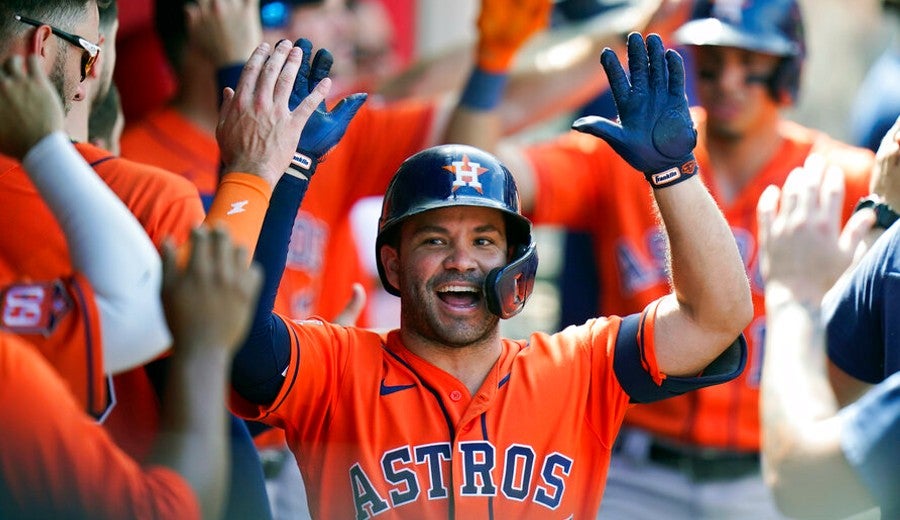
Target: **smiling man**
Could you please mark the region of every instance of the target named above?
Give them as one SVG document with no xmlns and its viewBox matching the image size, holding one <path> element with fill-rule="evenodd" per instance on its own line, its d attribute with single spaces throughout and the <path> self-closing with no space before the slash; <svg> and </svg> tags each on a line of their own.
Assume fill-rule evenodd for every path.
<svg viewBox="0 0 900 520">
<path fill-rule="evenodd" d="M 724 219 L 696 175 L 692 152 L 696 137 L 688 115 L 680 55 L 664 49 L 659 36 L 629 38 L 630 81 L 611 50 L 601 58 L 619 101 L 621 125 L 595 117 L 577 121 L 577 129 L 616 143 L 618 151 L 641 168 L 651 186 L 670 240 L 674 291 L 632 315 L 601 317 L 553 335 L 534 334 L 524 341 L 501 338 L 498 321 L 520 312 L 533 288 L 537 257 L 530 221 L 521 215 L 517 190 L 510 171 L 493 156 L 471 146 L 449 145 L 430 148 L 411 156 L 397 170 L 385 194 L 376 243 L 379 272 L 386 288 L 401 299 L 401 328 L 383 334 L 318 320 L 289 321 L 271 312 L 287 251 L 293 219 L 308 180 L 285 175 L 274 191 L 255 255 L 266 272 L 260 306 L 247 343 L 236 357 L 232 376 L 235 412 L 283 429 L 303 475 L 314 518 L 489 518 L 592 517 L 600 504 L 611 447 L 630 402 L 649 402 L 737 377 L 743 368 L 746 347 L 740 333 L 752 314 L 749 289 L 735 243 Z"/>
</svg>

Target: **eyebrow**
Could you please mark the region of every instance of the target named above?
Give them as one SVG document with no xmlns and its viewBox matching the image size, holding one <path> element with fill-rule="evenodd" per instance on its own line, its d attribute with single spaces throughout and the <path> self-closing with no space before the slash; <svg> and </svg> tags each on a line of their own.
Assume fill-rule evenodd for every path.
<svg viewBox="0 0 900 520">
<path fill-rule="evenodd" d="M 450 233 L 448 229 L 442 226 L 434 224 L 424 224 L 412 230 L 412 234 L 415 235 L 429 233 L 436 233 L 445 234 Z M 490 232 L 500 233 L 500 229 L 496 226 L 492 224 L 484 224 L 474 228 L 474 233 L 492 233 Z"/>
</svg>

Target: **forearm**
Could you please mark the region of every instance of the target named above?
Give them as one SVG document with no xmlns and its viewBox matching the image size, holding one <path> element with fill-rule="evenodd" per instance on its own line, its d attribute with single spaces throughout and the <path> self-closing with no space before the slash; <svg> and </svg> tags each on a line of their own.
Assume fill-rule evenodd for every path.
<svg viewBox="0 0 900 520">
<path fill-rule="evenodd" d="M 827 378 L 823 328 L 817 299 L 798 297 L 775 282 L 770 282 L 766 290 L 767 323 L 765 356 L 761 386 L 762 451 L 764 476 L 782 510 L 791 516 L 816 518 L 846 516 L 871 506 L 859 504 L 858 499 L 868 495 L 861 487 L 857 476 L 846 460 L 840 446 L 841 422 L 836 416 L 838 406 Z M 825 493 L 821 490 L 837 490 L 841 493 Z"/>
<path fill-rule="evenodd" d="M 620 53 L 624 48 L 624 40 L 620 33 L 596 36 L 592 38 L 574 35 L 553 42 L 552 34 L 546 44 L 535 51 L 533 45 L 527 48 L 511 73 L 504 101 L 498 110 L 502 135 L 510 135 L 567 112 L 575 111 L 589 102 L 610 86 L 597 57 L 604 47 L 609 47 Z"/>
<path fill-rule="evenodd" d="M 166 326 L 159 296 L 161 277 L 161 263 L 155 248 L 138 221 L 121 201 L 86 163 L 62 133 L 53 133 L 42 140 L 23 158 L 23 166 L 60 225 L 66 237 L 73 266 L 85 275 L 94 289 L 101 318 L 105 371 L 115 373 L 143 364 L 156 357 L 170 345 L 171 337 Z"/>
<path fill-rule="evenodd" d="M 476 66 L 471 73 L 458 102 L 450 117 L 442 142 L 466 144 L 494 153 L 502 134 L 499 107 L 502 100 L 508 79 L 508 74 L 504 72 L 488 72 Z"/>
<path fill-rule="evenodd" d="M 222 226 L 226 229 L 234 244 L 244 247 L 248 252 L 253 251 L 256 246 L 272 193 L 272 186 L 261 177 L 247 173 L 232 172 L 225 175 L 219 185 L 209 211 L 204 221 L 204 225 L 209 227 Z"/>
<path fill-rule="evenodd" d="M 185 345 L 178 345 L 173 351 L 163 402 L 160 430 L 154 446 L 153 461 L 171 468 L 181 474 L 191 485 L 198 498 L 204 518 L 220 518 L 230 470 L 228 448 L 226 399 L 227 377 L 230 362 L 226 348 L 195 348 Z"/>
<path fill-rule="evenodd" d="M 699 178 L 695 177 L 677 185 L 654 190 L 654 194 L 670 248 L 669 268 L 673 286 L 673 295 L 661 304 L 660 312 L 677 307 L 679 317 L 690 322 L 688 329 L 698 334 L 697 340 L 687 337 L 678 343 L 678 349 L 657 350 L 660 367 L 670 375 L 689 375 L 699 372 L 735 339 L 752 318 L 752 305 L 746 273 L 733 236 L 727 222 Z M 665 323 L 656 335 L 665 334 Z"/>
<path fill-rule="evenodd" d="M 502 135 L 500 117 L 496 110 L 480 110 L 462 106 L 457 106 L 453 111 L 448 122 L 444 136 L 441 140 L 445 143 L 462 144 L 473 146 L 492 153 L 496 153 Z"/>
<path fill-rule="evenodd" d="M 275 188 L 269 210 L 266 214 L 253 259 L 263 270 L 263 284 L 247 339 L 236 355 L 232 372 L 232 383 L 236 391 L 247 400 L 259 404 L 267 404 L 275 398 L 283 382 L 282 373 L 289 360 L 289 341 L 283 322 L 272 313 L 278 288 L 284 271 L 294 221 L 307 188 L 309 181 L 285 174 Z"/>
</svg>

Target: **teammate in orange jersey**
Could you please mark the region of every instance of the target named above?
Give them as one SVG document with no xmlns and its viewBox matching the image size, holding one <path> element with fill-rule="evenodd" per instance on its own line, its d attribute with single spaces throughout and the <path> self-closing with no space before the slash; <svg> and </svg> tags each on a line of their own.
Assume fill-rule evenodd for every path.
<svg viewBox="0 0 900 520">
<path fill-rule="evenodd" d="M 51 283 L 25 283 L 2 288 L 2 331 L 0 337 L 0 406 L 5 425 L 0 444 L 0 516 L 7 518 L 75 517 L 80 518 L 182 518 L 217 517 L 223 506 L 227 469 L 224 392 L 230 359 L 246 329 L 260 279 L 230 247 L 223 233 L 199 234 L 194 241 L 194 255 L 186 269 L 175 269 L 170 248 L 167 267 L 160 277 L 160 259 L 137 220 L 84 162 L 63 133 L 63 108 L 36 55 L 12 56 L 0 70 L 0 119 L 22 123 L 0 127 L 0 151 L 21 161 L 26 172 L 64 230 L 78 274 L 70 272 Z M 168 342 L 169 335 L 158 295 L 161 283 L 176 347 L 162 409 L 164 425 L 152 463 L 143 467 L 122 451 L 94 419 L 85 414 L 83 403 L 32 343 L 19 334 L 42 334 L 59 348 L 101 356 L 100 342 L 115 346 L 128 341 L 140 352 L 146 343 Z M 16 234 L 14 229 L 6 228 L 3 234 Z"/>
<path fill-rule="evenodd" d="M 630 84 L 613 52 L 604 53 L 604 64 L 616 94 L 629 103 L 619 108 L 622 125 L 611 129 L 595 118 L 577 122 L 578 128 L 619 142 L 619 150 L 642 169 L 650 182 L 671 243 L 674 292 L 656 300 L 636 315 L 603 317 L 554 335 L 536 334 L 520 342 L 499 337 L 499 319 L 519 313 L 532 289 L 537 262 L 530 222 L 520 214 L 516 188 L 509 171 L 492 156 L 472 147 L 449 145 L 427 149 L 405 160 L 387 189 L 377 240 L 379 269 L 384 285 L 401 298 L 401 328 L 384 334 L 312 320 L 290 321 L 270 312 L 285 256 L 293 209 L 286 204 L 271 204 L 255 255 L 266 273 L 260 307 L 248 341 L 236 357 L 233 375 L 234 411 L 284 429 L 304 475 L 313 516 L 325 518 L 370 517 L 532 518 L 542 516 L 593 516 L 601 500 L 606 464 L 623 415 L 630 402 L 651 401 L 736 377 L 744 366 L 745 345 L 739 334 L 753 313 L 749 290 L 738 251 L 725 221 L 695 173 L 692 151 L 695 141 L 684 94 L 680 56 L 664 50 L 660 38 L 633 36 L 629 42 Z M 304 183 L 285 177 L 273 193 L 273 201 L 293 190 L 298 205 Z"/>
<path fill-rule="evenodd" d="M 758 397 L 765 323 L 763 293 L 757 262 L 755 208 L 759 196 L 768 184 L 781 185 L 791 170 L 814 151 L 844 169 L 847 196 L 843 218 L 848 218 L 856 201 L 867 192 L 873 157 L 870 152 L 838 143 L 824 134 L 784 120 L 779 112 L 797 97 L 805 49 L 799 7 L 794 0 L 733 2 L 697 0 L 690 20 L 674 33 L 674 40 L 692 52 L 697 97 L 702 106 L 691 110 L 699 136 L 696 154 L 702 178 L 726 216 L 742 256 L 753 294 L 755 318 L 745 330 L 750 356 L 747 370 L 737 381 L 662 402 L 636 407 L 628 413 L 611 465 L 601 518 L 775 518 L 779 515 L 760 476 Z M 497 152 L 516 174 L 524 207 L 536 223 L 559 225 L 591 233 L 600 276 L 598 299 L 601 313 L 634 313 L 670 290 L 663 231 L 648 209 L 653 199 L 628 165 L 606 144 L 574 132 L 554 140 L 523 148 L 499 142 L 498 135 L 484 141 L 485 118 L 495 117 L 490 112 L 463 106 L 471 132 L 452 127 L 449 139 L 478 145 Z"/>
<path fill-rule="evenodd" d="M 18 231 L 0 236 L 0 283 L 8 284 L 30 279 L 51 280 L 71 271 L 65 237 L 31 182 L 15 159 L 0 154 L 0 198 L 2 202 L 0 226 Z M 4 56 L 38 54 L 49 78 L 67 107 L 82 100 L 86 86 L 77 79 L 93 72 L 90 50 L 80 46 L 77 40 L 69 41 L 58 35 L 61 26 L 88 39 L 97 34 L 97 3 L 84 1 L 79 17 L 64 10 L 65 4 L 45 2 L 38 6 L 22 2 L 7 2 L 0 9 L 0 14 L 9 21 L 3 24 L 6 45 Z M 128 203 L 147 231 L 160 233 L 156 238 L 171 234 L 177 239 L 185 239 L 189 229 L 202 221 L 202 211 L 196 200 L 196 189 L 172 176 L 164 179 L 164 175 L 154 169 L 151 173 L 130 178 L 113 173 L 109 183 L 115 192 Z M 74 393 L 90 413 L 100 417 L 108 408 L 106 373 L 118 373 L 142 364 L 160 354 L 169 341 L 163 337 L 152 351 L 139 351 L 123 338 L 107 343 L 105 355 L 113 356 L 119 351 L 136 356 L 109 363 L 105 370 L 96 370 L 100 352 L 78 352 L 52 348 L 52 342 L 33 333 L 32 338 L 45 346 L 42 350 L 65 377 L 69 377 Z M 15 15 L 26 16 L 31 22 L 16 20 Z M 99 156 L 87 156 L 88 162 L 98 162 Z M 85 153 L 92 148 L 87 145 L 78 145 Z M 184 224 L 180 233 L 175 231 L 176 224 Z M 86 367 L 85 362 L 92 359 L 93 363 Z M 134 333 L 144 336 L 137 328 Z M 115 166 L 108 164 L 103 169 Z"/>
<path fill-rule="evenodd" d="M 113 377 L 115 394 L 107 395 L 106 369 L 96 369 L 99 357 L 55 347 L 53 340 L 41 341 L 42 351 L 72 384 L 84 405 L 97 417 L 103 416 L 113 406 L 105 424 L 119 445 L 138 460 L 146 460 L 159 424 L 158 398 L 144 367 L 117 374 Z M 158 245 L 167 236 L 180 243 L 204 217 L 194 186 L 173 174 L 120 159 L 89 145 L 77 144 L 78 149 L 101 173 L 105 181 L 129 207 Z M 0 237 L 5 284 L 23 279 L 53 279 L 69 271 L 63 235 L 14 160 L 2 158 L 7 167 L 2 176 L 0 194 L 4 202 L 1 220 L 20 233 Z M 38 7 L 6 3 L 1 9 L 11 17 L 18 7 L 30 7 L 29 15 L 44 18 L 36 24 L 20 23 L 2 26 L 11 31 L 7 53 L 18 54 L 32 49 L 42 56 L 43 66 L 49 70 L 55 61 L 65 66 L 53 66 L 49 73 L 52 81 L 65 99 L 81 100 L 83 87 L 73 78 L 89 75 L 87 54 L 70 50 L 75 44 L 54 36 L 61 30 L 45 24 L 46 19 L 69 28 L 79 19 L 80 33 L 87 34 L 91 23 L 96 27 L 96 3 L 85 1 L 83 18 L 62 16 L 56 4 L 45 2 Z M 206 220 L 223 220 L 231 227 L 244 225 L 256 218 L 255 227 L 251 225 L 252 237 L 245 242 L 252 249 L 272 187 L 284 169 L 283 164 L 262 178 L 246 173 L 228 173 L 223 180 L 220 196 Z M 243 139 L 271 129 L 269 119 L 265 118 L 238 122 L 244 127 L 222 146 L 233 155 L 226 162 L 237 166 L 248 145 Z M 244 479 L 254 474 L 259 476 L 260 499 L 253 502 L 267 508 L 255 450 L 247 449 L 255 465 L 234 473 Z M 235 435 L 250 439 L 242 422 L 236 422 Z M 296 143 L 299 130 L 283 133 Z M 33 247 L 23 248 L 23 240 L 34 240 Z M 251 502 L 238 500 L 238 512 Z M 238 488 L 245 492 L 253 487 L 246 482 Z M 264 149 L 256 152 L 264 157 L 271 154 Z M 295 66 L 299 64 L 299 54 L 291 59 Z M 278 52 L 288 55 L 289 46 Z M 230 497 L 242 497 L 237 492 Z"/>
</svg>

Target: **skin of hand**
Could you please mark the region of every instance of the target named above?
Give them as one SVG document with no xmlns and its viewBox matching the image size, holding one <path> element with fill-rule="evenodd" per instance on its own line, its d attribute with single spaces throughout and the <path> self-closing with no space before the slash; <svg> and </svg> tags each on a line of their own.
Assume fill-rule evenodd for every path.
<svg viewBox="0 0 900 520">
<path fill-rule="evenodd" d="M 63 129 L 64 115 L 62 104 L 55 90 L 40 65 L 37 55 L 32 54 L 24 58 L 16 54 L 9 58 L 0 68 L 0 121 L 4 121 L 0 128 L 0 152 L 20 161 L 35 144 L 50 133 Z"/>
<path fill-rule="evenodd" d="M 167 320 L 178 348 L 226 349 L 230 356 L 235 352 L 249 325 L 251 313 L 262 282 L 261 272 L 255 264 L 248 267 L 246 260 L 247 252 L 241 247 L 234 247 L 227 233 L 221 228 L 198 227 L 192 233 L 192 248 L 190 257 L 184 267 L 179 268 L 178 255 L 171 243 L 164 246 L 164 272 L 162 293 Z"/>
<path fill-rule="evenodd" d="M 818 305 L 824 295 L 851 265 L 856 248 L 874 221 L 874 211 L 856 212 L 841 231 L 840 224 L 844 195 L 843 175 L 836 166 L 826 164 L 824 158 L 816 153 L 807 158 L 803 168 L 797 168 L 791 173 L 781 189 L 773 185 L 768 187 L 760 198 L 757 209 L 759 225 L 760 268 L 767 287 L 767 300 L 783 291 L 784 295 Z"/>
<path fill-rule="evenodd" d="M 548 27 L 552 2 L 548 0 L 483 0 L 477 24 L 479 35 L 477 54 L 478 64 L 485 70 L 492 72 L 502 72 L 508 69 L 520 47 L 534 34 Z"/>
<path fill-rule="evenodd" d="M 200 0 L 195 3 L 188 3 L 185 7 L 189 39 L 201 48 L 217 68 L 237 63 L 243 63 L 263 39 L 262 28 L 260 19 L 259 0 Z"/>
<path fill-rule="evenodd" d="M 352 289 L 352 294 L 350 299 L 344 308 L 335 318 L 332 322 L 339 325 L 346 326 L 355 326 L 365 306 L 366 300 L 366 295 L 364 287 L 358 283 L 354 283 Z"/>
<path fill-rule="evenodd" d="M 286 40 L 278 43 L 270 55 L 270 46 L 265 43 L 259 45 L 245 65 L 236 90 L 225 89 L 216 135 L 226 172 L 248 172 L 260 175 L 273 187 L 291 162 L 296 145 L 305 124 L 318 105 L 323 102 L 330 89 L 331 83 L 330 78 L 323 78 L 305 100 L 293 111 L 289 109 L 288 102 L 302 58 L 302 51 Z"/>
<path fill-rule="evenodd" d="M 877 195 L 895 211 L 900 211 L 900 116 L 894 124 L 888 131 L 882 140 L 876 154 L 876 162 L 872 172 L 870 187 L 870 192 Z"/>
<path fill-rule="evenodd" d="M 840 224 L 844 187 L 842 173 L 835 167 L 826 167 L 822 156 L 811 155 L 802 168 L 793 170 L 781 189 L 771 185 L 764 191 L 757 205 L 760 268 L 764 279 L 767 318 L 766 345 L 761 383 L 762 461 L 763 476 L 781 510 L 792 518 L 844 517 L 869 507 L 872 501 L 844 457 L 840 445 L 840 424 L 837 419 L 838 404 L 826 373 L 827 357 L 820 308 L 822 297 L 850 264 L 857 245 L 874 222 L 874 211 L 866 210 L 855 213 L 841 231 Z M 841 489 L 841 494 L 822 492 L 830 489 Z"/>
</svg>

